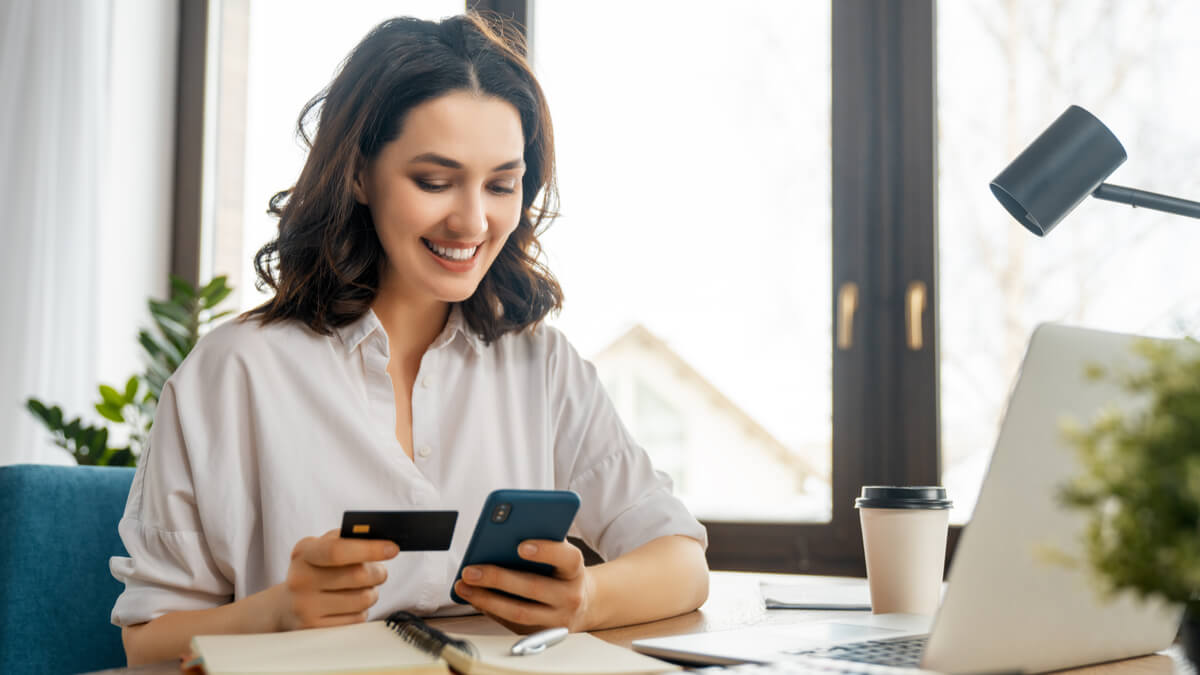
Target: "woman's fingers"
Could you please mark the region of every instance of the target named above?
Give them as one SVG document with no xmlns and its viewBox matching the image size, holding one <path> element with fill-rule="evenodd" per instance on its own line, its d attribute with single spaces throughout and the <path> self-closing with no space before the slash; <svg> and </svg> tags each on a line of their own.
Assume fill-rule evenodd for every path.
<svg viewBox="0 0 1200 675">
<path fill-rule="evenodd" d="M 366 622 L 368 616 L 366 611 L 337 615 L 324 616 L 316 620 L 309 628 L 319 628 L 346 625 Z"/>
<path fill-rule="evenodd" d="M 458 581 L 455 587 L 455 591 L 483 613 L 491 615 L 505 623 L 531 629 L 565 625 L 562 612 L 550 605 L 509 597 L 484 587 L 474 586 Z"/>
<path fill-rule="evenodd" d="M 320 567 L 339 567 L 359 563 L 384 561 L 395 557 L 400 551 L 395 543 L 385 540 L 345 539 L 340 538 L 338 530 L 332 530 L 319 538 L 307 538 L 300 541 L 293 552 L 293 559 L 299 557 L 309 564 Z"/>
<path fill-rule="evenodd" d="M 294 577 L 288 580 L 296 588 L 309 588 L 317 590 L 345 590 L 378 586 L 386 581 L 388 574 L 386 567 L 382 563 L 370 562 L 337 567 L 318 567 L 310 565 L 297 566 L 292 569 Z"/>
<path fill-rule="evenodd" d="M 518 553 L 523 559 L 548 564 L 554 567 L 556 576 L 562 579 L 572 579 L 581 574 L 584 568 L 583 553 L 574 545 L 565 541 L 537 540 L 525 540 L 518 546 Z"/>
<path fill-rule="evenodd" d="M 378 601 L 379 595 L 377 588 L 372 587 L 349 590 L 326 591 L 321 594 L 322 614 L 326 616 L 333 616 L 345 614 L 354 614 L 366 611 Z"/>
<path fill-rule="evenodd" d="M 496 589 L 547 605 L 554 605 L 556 600 L 561 594 L 559 587 L 563 584 L 556 579 L 533 573 L 513 570 L 491 565 L 472 565 L 463 570 L 463 581 L 471 587 Z"/>
<path fill-rule="evenodd" d="M 399 548 L 391 541 L 342 539 L 338 530 L 332 530 L 319 537 L 308 537 L 299 541 L 293 550 L 284 589 L 285 595 L 281 596 L 279 614 L 281 627 L 287 629 L 337 625 L 360 622 L 366 619 L 368 609 L 379 600 L 378 586 L 387 579 L 387 569 L 380 563 L 399 554 Z"/>
</svg>

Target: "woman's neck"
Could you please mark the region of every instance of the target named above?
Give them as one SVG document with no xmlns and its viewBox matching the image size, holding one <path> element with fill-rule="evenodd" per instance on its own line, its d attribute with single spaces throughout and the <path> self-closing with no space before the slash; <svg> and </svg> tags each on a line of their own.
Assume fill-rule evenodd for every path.
<svg viewBox="0 0 1200 675">
<path fill-rule="evenodd" d="M 449 315 L 450 303 L 439 301 L 414 301 L 390 292 L 385 288 L 381 288 L 372 304 L 372 308 L 387 334 L 391 360 L 419 362 L 424 353 L 442 331 Z"/>
</svg>

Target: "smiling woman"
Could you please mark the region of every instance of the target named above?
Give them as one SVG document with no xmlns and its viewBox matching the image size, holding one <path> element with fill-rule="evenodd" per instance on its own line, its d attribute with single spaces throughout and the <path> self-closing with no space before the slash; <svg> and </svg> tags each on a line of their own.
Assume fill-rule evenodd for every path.
<svg viewBox="0 0 1200 675">
<path fill-rule="evenodd" d="M 458 91 L 417 106 L 406 117 L 402 134 L 390 143 L 355 176 L 354 193 L 358 203 L 367 206 L 388 262 L 381 280 L 380 295 L 418 303 L 422 297 L 445 303 L 468 300 L 518 225 L 522 213 L 523 134 L 517 109 L 506 101 L 474 92 Z M 443 148 L 463 161 L 425 150 L 430 147 Z"/>
<path fill-rule="evenodd" d="M 464 301 L 464 320 L 487 341 L 539 320 L 561 304 L 561 290 L 551 274 L 538 261 L 537 232 L 556 197 L 553 181 L 553 144 L 549 113 L 540 88 L 527 66 L 515 71 L 510 64 L 525 62 L 509 44 L 517 44 L 515 36 L 498 36 L 479 23 L 507 58 L 479 59 L 473 68 L 442 69 L 430 76 L 443 54 L 433 51 L 397 64 L 386 59 L 388 50 L 418 47 L 430 37 L 424 26 L 436 25 L 414 19 L 397 19 L 380 25 L 360 43 L 328 90 L 309 101 L 301 115 L 298 131 L 312 149 L 296 186 L 273 197 L 270 211 L 280 217 L 279 237 L 259 250 L 255 263 L 261 283 L 275 291 L 274 297 L 249 313 L 270 322 L 285 318 L 298 319 L 322 334 L 356 319 L 379 291 L 404 297 L 409 283 L 433 284 L 420 275 L 428 255 L 415 256 L 403 246 L 415 234 L 446 249 L 464 247 L 464 240 L 479 236 L 487 258 L 469 270 L 456 262 L 462 254 L 431 257 L 449 271 L 465 275 L 452 282 L 461 297 L 440 297 L 441 301 Z M 315 113 L 320 115 L 317 135 L 310 141 L 306 127 Z M 499 269 L 491 275 L 482 275 L 494 262 Z M 532 204 L 541 192 L 541 205 Z"/>
<path fill-rule="evenodd" d="M 279 233 L 255 258 L 259 279 L 276 294 L 264 304 L 205 336 L 162 389 L 149 449 L 133 485 L 120 532 L 129 556 L 112 560 L 112 571 L 126 585 L 113 610 L 131 665 L 176 656 L 196 634 L 266 632 L 361 622 L 404 610 L 425 614 L 462 612 L 451 600 L 451 588 L 478 610 L 521 632 L 554 626 L 587 630 L 657 619 L 697 608 L 707 596 L 706 535 L 620 421 L 594 370 L 544 318 L 562 303 L 558 282 L 538 260 L 538 230 L 548 223 L 555 194 L 553 142 L 548 107 L 517 39 L 474 15 L 433 22 L 402 18 L 385 21 L 363 38 L 328 88 L 306 105 L 299 128 L 311 151 L 294 187 L 271 198 Z M 582 501 L 571 530 L 607 561 L 585 568 L 581 551 L 566 541 L 526 540 L 514 554 L 555 568 L 552 576 L 473 564 L 455 581 L 472 524 L 464 521 L 447 551 L 404 555 L 388 540 L 341 539 L 334 526 L 345 510 L 443 510 L 478 514 L 487 494 L 498 488 L 574 490 Z"/>
</svg>

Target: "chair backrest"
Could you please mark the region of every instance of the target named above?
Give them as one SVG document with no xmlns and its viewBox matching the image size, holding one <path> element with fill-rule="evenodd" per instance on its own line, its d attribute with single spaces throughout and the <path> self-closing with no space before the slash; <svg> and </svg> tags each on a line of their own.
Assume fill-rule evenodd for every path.
<svg viewBox="0 0 1200 675">
<path fill-rule="evenodd" d="M 0 466 L 0 673 L 71 673 L 124 666 L 126 662 L 119 629 L 110 623 L 110 612 L 123 586 L 109 574 L 109 557 L 127 555 L 117 531 L 135 471 L 130 468 L 30 465 Z"/>
</svg>

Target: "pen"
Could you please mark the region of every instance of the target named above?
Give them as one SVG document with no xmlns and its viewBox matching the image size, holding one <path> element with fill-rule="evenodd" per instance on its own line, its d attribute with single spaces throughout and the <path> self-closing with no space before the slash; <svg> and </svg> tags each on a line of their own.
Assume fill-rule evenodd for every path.
<svg viewBox="0 0 1200 675">
<path fill-rule="evenodd" d="M 520 639 L 511 647 L 510 654 L 518 656 L 526 656 L 541 653 L 549 647 L 558 643 L 565 639 L 569 631 L 564 627 L 557 627 L 544 630 L 531 634 Z"/>
</svg>

